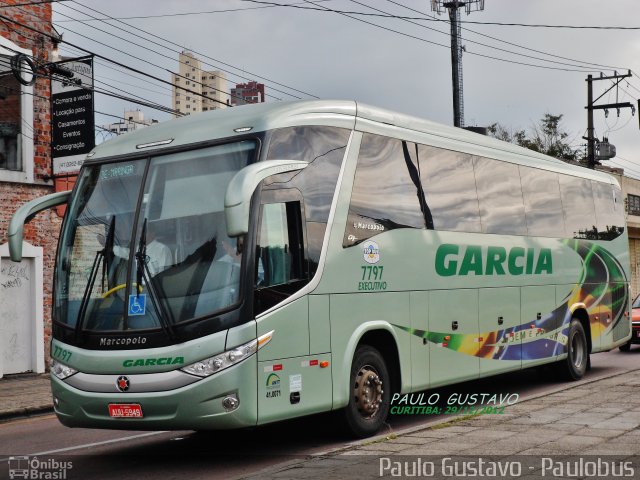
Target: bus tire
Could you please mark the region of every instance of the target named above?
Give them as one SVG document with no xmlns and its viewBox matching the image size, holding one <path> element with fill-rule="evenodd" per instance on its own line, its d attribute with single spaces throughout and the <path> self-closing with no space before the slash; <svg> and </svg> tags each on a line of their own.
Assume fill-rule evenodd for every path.
<svg viewBox="0 0 640 480">
<path fill-rule="evenodd" d="M 581 323 L 578 319 L 574 318 L 570 322 L 567 345 L 567 357 L 560 362 L 562 377 L 566 380 L 572 381 L 581 379 L 585 374 L 589 360 L 589 356 L 587 340 L 585 332 Z"/>
<path fill-rule="evenodd" d="M 619 350 L 622 352 L 629 352 L 631 347 L 631 343 L 629 342 L 628 342 L 624 344 L 619 346 Z"/>
<path fill-rule="evenodd" d="M 343 413 L 348 433 L 359 438 L 363 438 L 375 434 L 382 426 L 386 420 L 390 408 L 391 388 L 391 379 L 384 359 L 378 350 L 368 345 L 364 345 L 357 348 L 353 360 L 350 373 L 350 387 L 349 402 Z"/>
</svg>

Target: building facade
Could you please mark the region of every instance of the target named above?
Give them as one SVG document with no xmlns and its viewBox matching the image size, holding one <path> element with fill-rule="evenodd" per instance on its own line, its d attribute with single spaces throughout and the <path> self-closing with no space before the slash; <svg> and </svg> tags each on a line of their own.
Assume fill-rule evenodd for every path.
<svg viewBox="0 0 640 480">
<path fill-rule="evenodd" d="M 184 51 L 178 56 L 179 68 L 177 74 L 172 74 L 173 93 L 172 98 L 172 108 L 178 112 L 189 115 L 194 113 L 221 108 L 226 108 L 228 96 L 227 83 L 224 73 L 219 71 L 206 71 L 202 69 L 200 60 L 191 52 Z"/>
<path fill-rule="evenodd" d="M 630 267 L 631 269 L 631 285 L 632 297 L 634 298 L 640 294 L 640 180 L 614 173 L 622 188 L 625 207 L 625 212 L 627 223 L 626 227 L 629 239 Z"/>
<path fill-rule="evenodd" d="M 133 111 L 125 111 L 122 119 L 118 122 L 101 126 L 102 129 L 114 135 L 122 135 L 148 126 L 159 122 L 155 119 L 145 120 L 143 111 L 139 110 L 135 110 Z"/>
<path fill-rule="evenodd" d="M 36 76 L 35 83 L 31 84 L 34 65 L 37 73 L 43 71 L 40 67 L 51 60 L 58 36 L 52 25 L 52 3 L 40 3 L 28 5 L 18 0 L 5 0 L 2 14 L 11 19 L 0 22 L 0 376 L 28 371 L 43 372 L 45 367 L 43 359 L 47 358 L 51 326 L 53 265 L 61 219 L 55 210 L 48 210 L 37 215 L 25 228 L 25 260 L 19 265 L 8 260 L 7 231 L 9 220 L 18 206 L 30 200 L 53 192 L 51 146 L 50 81 L 46 74 Z M 11 58 L 22 59 L 15 69 L 11 68 Z"/>
<path fill-rule="evenodd" d="M 265 103 L 265 85 L 254 81 L 241 84 L 236 84 L 236 87 L 231 89 L 231 99 L 230 101 L 232 106 L 237 106 L 254 103 Z"/>
</svg>

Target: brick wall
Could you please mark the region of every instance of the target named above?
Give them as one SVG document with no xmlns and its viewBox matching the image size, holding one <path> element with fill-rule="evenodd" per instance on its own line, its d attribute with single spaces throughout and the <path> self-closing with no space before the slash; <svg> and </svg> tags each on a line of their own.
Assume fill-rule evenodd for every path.
<svg viewBox="0 0 640 480">
<path fill-rule="evenodd" d="M 48 78 L 38 78 L 34 87 L 34 124 L 30 126 L 22 126 L 22 132 L 34 138 L 34 184 L 9 183 L 0 181 L 0 243 L 6 243 L 8 222 L 12 214 L 18 206 L 34 198 L 53 192 L 52 182 L 47 179 L 52 175 L 50 109 L 50 82 Z M 47 34 L 45 35 L 31 31 L 7 20 L 0 22 L 0 34 L 22 48 L 31 50 L 36 64 L 47 63 L 54 44 L 48 35 L 55 35 L 51 22 L 52 12 L 50 3 L 16 7 L 10 5 L 27 3 L 22 0 L 3 0 L 1 14 Z M 31 244 L 43 247 L 44 289 L 45 357 L 48 358 L 51 330 L 52 288 L 54 259 L 61 220 L 55 211 L 46 211 L 37 215 L 25 229 L 25 239 Z M 0 109 L 6 114 L 9 108 L 0 99 Z"/>
</svg>

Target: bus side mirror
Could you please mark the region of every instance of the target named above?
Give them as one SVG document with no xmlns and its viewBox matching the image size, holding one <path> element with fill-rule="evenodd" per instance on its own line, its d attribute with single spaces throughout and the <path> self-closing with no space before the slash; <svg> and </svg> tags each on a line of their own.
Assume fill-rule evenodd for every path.
<svg viewBox="0 0 640 480">
<path fill-rule="evenodd" d="M 12 217 L 8 229 L 8 238 L 10 257 L 13 262 L 20 262 L 22 258 L 23 226 L 27 223 L 39 212 L 68 202 L 71 191 L 65 191 L 63 192 L 58 192 L 34 199 L 28 202 L 19 208 Z"/>
<path fill-rule="evenodd" d="M 272 175 L 303 169 L 308 166 L 308 162 L 289 160 L 268 160 L 247 166 L 235 174 L 228 185 L 225 196 L 225 215 L 228 237 L 235 237 L 247 234 L 249 230 L 249 219 L 251 198 L 256 188 L 261 181 Z"/>
</svg>

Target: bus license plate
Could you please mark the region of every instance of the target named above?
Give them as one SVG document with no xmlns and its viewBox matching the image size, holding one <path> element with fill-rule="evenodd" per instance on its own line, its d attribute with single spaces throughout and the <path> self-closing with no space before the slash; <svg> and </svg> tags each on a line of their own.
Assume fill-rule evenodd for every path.
<svg viewBox="0 0 640 480">
<path fill-rule="evenodd" d="M 115 418 L 142 418 L 143 416 L 142 412 L 141 405 L 137 404 L 110 404 L 108 405 L 110 417 Z"/>
</svg>

